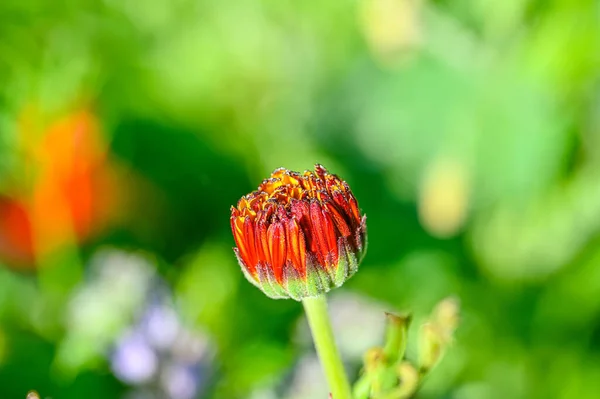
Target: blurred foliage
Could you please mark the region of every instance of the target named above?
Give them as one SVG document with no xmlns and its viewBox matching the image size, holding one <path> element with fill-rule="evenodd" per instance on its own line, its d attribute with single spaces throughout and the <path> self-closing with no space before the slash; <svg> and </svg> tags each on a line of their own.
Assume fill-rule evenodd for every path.
<svg viewBox="0 0 600 399">
<path fill-rule="evenodd" d="M 165 285 L 185 327 L 212 344 L 215 354 L 190 368 L 203 387 L 191 394 L 209 398 L 292 398 L 303 366 L 304 347 L 295 340 L 301 308 L 295 301 L 271 301 L 244 280 L 230 250 L 229 207 L 278 166 L 303 171 L 319 161 L 348 181 L 368 218 L 369 251 L 359 273 L 340 289 L 422 317 L 444 296 L 460 297 L 464 316 L 455 343 L 417 395 L 422 398 L 594 398 L 600 390 L 600 255 L 596 246 L 600 237 L 600 8 L 595 0 L 432 0 L 365 0 L 336 2 L 161 0 L 143 3 L 132 0 L 85 0 L 81 1 L 1 0 L 0 5 L 0 398 L 24 398 L 31 389 L 51 398 L 153 397 L 121 380 L 111 364 L 120 336 L 143 321 L 144 298 L 151 298 L 155 279 Z M 127 280 L 127 256 L 146 261 L 150 278 Z M 110 257 L 106 281 L 96 262 L 101 251 L 130 254 Z M 369 328 L 358 319 L 347 330 Z M 349 359 L 349 368 L 357 372 L 358 362 Z"/>
</svg>

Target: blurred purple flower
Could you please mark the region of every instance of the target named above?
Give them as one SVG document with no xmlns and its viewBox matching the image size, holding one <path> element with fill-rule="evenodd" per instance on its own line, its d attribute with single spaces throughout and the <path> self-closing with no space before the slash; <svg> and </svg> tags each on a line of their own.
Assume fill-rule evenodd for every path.
<svg viewBox="0 0 600 399">
<path fill-rule="evenodd" d="M 207 336 L 187 330 L 182 330 L 173 344 L 171 348 L 171 353 L 174 358 L 180 361 L 189 364 L 193 364 L 212 358 L 212 351 L 211 344 Z"/>
<path fill-rule="evenodd" d="M 134 384 L 141 384 L 149 381 L 156 374 L 158 367 L 158 357 L 149 344 L 143 335 L 138 332 L 129 332 L 120 339 L 114 352 L 111 359 L 111 366 L 114 373 L 119 379 L 127 383 Z"/>
<path fill-rule="evenodd" d="M 161 378 L 161 384 L 170 399 L 191 399 L 196 395 L 199 387 L 200 379 L 200 373 L 192 367 L 174 363 L 164 369 Z"/>
<path fill-rule="evenodd" d="M 146 311 L 142 318 L 140 327 L 153 347 L 159 350 L 166 350 L 171 347 L 180 332 L 181 328 L 177 315 L 174 309 L 164 304 L 159 304 L 155 305 L 151 305 Z"/>
<path fill-rule="evenodd" d="M 125 333 L 118 342 L 111 358 L 111 365 L 115 376 L 126 383 L 136 387 L 130 394 L 138 394 L 143 398 L 191 399 L 200 396 L 210 376 L 213 351 L 210 341 L 207 336 L 199 332 L 190 330 L 183 325 L 176 310 L 173 305 L 170 291 L 159 281 L 155 281 L 145 299 L 146 304 L 138 314 L 137 321 L 130 331 Z"/>
</svg>

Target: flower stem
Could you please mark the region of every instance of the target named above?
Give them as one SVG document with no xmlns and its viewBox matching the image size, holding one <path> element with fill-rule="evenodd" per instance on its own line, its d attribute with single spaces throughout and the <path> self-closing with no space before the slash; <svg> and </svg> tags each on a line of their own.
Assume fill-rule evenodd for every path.
<svg viewBox="0 0 600 399">
<path fill-rule="evenodd" d="M 335 342 L 327 311 L 327 304 L 325 295 L 311 298 L 305 298 L 302 300 L 315 345 L 331 391 L 332 399 L 351 399 L 351 390 Z"/>
</svg>

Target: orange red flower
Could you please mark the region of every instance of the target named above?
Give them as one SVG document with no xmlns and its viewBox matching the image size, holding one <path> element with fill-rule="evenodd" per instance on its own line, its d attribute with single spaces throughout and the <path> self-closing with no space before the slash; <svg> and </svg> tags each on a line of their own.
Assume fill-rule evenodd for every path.
<svg viewBox="0 0 600 399">
<path fill-rule="evenodd" d="M 347 183 L 317 163 L 314 172 L 308 170 L 302 174 L 282 168 L 276 170 L 256 190 L 240 199 L 236 207 L 231 208 L 231 227 L 237 247 L 234 251 L 246 277 L 271 298 L 291 298 L 299 300 L 305 297 L 316 296 L 342 284 L 356 272 L 366 250 L 366 217 L 361 214 L 358 204 Z"/>
</svg>

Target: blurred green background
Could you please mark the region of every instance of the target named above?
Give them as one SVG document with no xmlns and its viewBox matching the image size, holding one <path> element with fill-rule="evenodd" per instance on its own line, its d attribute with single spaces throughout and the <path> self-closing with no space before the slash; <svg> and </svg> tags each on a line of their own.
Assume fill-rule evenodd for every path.
<svg viewBox="0 0 600 399">
<path fill-rule="evenodd" d="M 363 349 L 379 343 L 384 310 L 412 310 L 418 322 L 442 297 L 457 295 L 464 310 L 455 345 L 419 392 L 418 398 L 597 398 L 600 387 L 600 7 L 594 0 L 369 0 L 321 2 L 280 1 L 128 0 L 0 0 L 0 399 L 24 398 L 29 390 L 37 390 L 43 399 L 170 398 L 325 398 L 327 391 L 307 337 L 299 303 L 271 300 L 243 279 L 233 254 L 228 209 L 278 166 L 301 171 L 318 162 L 348 181 L 368 218 L 369 250 L 359 272 L 331 297 L 334 322 L 350 372 L 357 373 Z"/>
</svg>

